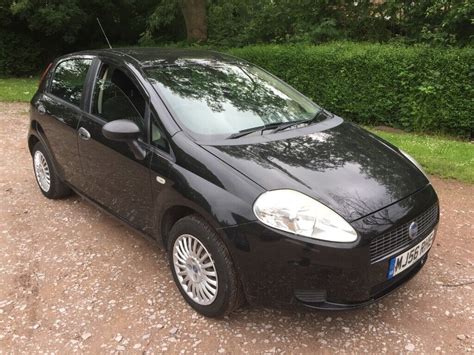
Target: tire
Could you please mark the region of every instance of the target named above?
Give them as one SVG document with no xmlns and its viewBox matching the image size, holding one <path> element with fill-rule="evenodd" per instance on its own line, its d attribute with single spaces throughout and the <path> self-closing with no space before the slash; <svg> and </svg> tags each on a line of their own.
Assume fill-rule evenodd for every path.
<svg viewBox="0 0 474 355">
<path fill-rule="evenodd" d="M 170 231 L 167 245 L 171 271 L 175 282 L 182 295 L 189 305 L 201 314 L 207 317 L 222 317 L 239 308 L 243 302 L 244 298 L 242 287 L 228 250 L 219 236 L 212 227 L 196 215 L 189 215 L 177 221 Z M 185 249 L 195 251 L 187 254 Z M 202 257 L 200 263 L 198 257 Z"/>
<path fill-rule="evenodd" d="M 67 196 L 71 194 L 71 191 L 68 186 L 61 181 L 57 174 L 48 151 L 44 147 L 41 142 L 37 142 L 33 148 L 32 152 L 33 164 L 33 168 L 37 184 L 40 190 L 44 196 L 50 199 L 59 199 Z"/>
</svg>

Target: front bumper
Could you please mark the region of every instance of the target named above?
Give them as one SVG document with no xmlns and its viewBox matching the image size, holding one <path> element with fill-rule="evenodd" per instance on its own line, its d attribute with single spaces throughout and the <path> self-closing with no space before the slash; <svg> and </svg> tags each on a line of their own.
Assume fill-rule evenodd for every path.
<svg viewBox="0 0 474 355">
<path fill-rule="evenodd" d="M 370 262 L 370 244 L 371 240 L 413 219 L 437 203 L 437 195 L 430 184 L 423 189 L 404 199 L 371 215 L 351 223 L 360 236 L 355 243 L 335 243 L 313 240 L 270 229 L 260 223 L 256 222 L 225 229 L 232 255 L 241 277 L 248 302 L 275 306 L 282 304 L 303 304 L 310 307 L 328 309 L 349 309 L 367 305 L 388 294 L 415 275 L 425 263 L 428 253 L 408 269 L 387 281 L 390 256 L 376 262 Z M 426 236 L 422 236 L 397 254 L 409 249 Z M 435 226 L 440 218 L 436 215 Z"/>
<path fill-rule="evenodd" d="M 428 252 L 410 268 L 398 276 L 390 280 L 383 282 L 372 289 L 370 298 L 368 300 L 354 303 L 336 303 L 324 300 L 309 299 L 303 292 L 303 297 L 300 296 L 299 291 L 295 291 L 295 299 L 307 307 L 318 309 L 329 310 L 344 310 L 361 308 L 369 305 L 388 295 L 415 276 L 422 268 L 426 262 L 428 257 Z"/>
</svg>

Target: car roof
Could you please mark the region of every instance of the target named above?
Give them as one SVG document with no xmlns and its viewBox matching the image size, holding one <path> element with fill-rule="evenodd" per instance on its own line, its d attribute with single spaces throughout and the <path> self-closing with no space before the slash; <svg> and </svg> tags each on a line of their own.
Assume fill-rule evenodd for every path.
<svg viewBox="0 0 474 355">
<path fill-rule="evenodd" d="M 236 57 L 215 51 L 198 49 L 173 48 L 145 47 L 132 47 L 130 48 L 119 48 L 84 51 L 73 53 L 73 55 L 93 55 L 120 58 L 129 61 L 141 68 L 165 65 L 173 65 L 178 63 L 187 61 L 198 62 L 203 60 L 224 63 L 243 63 L 244 61 Z"/>
</svg>

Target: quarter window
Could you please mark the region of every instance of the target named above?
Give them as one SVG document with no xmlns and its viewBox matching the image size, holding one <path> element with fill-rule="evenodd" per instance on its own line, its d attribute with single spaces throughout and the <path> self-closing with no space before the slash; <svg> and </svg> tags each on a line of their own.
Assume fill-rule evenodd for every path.
<svg viewBox="0 0 474 355">
<path fill-rule="evenodd" d="M 92 113 L 108 122 L 120 119 L 127 119 L 136 123 L 143 132 L 144 128 L 145 101 L 139 90 L 125 73 L 108 65 L 103 65 L 99 73 L 94 90 L 92 104 Z"/>
<path fill-rule="evenodd" d="M 151 144 L 168 153 L 170 152 L 170 150 L 168 142 L 164 134 L 162 133 L 164 132 L 158 119 L 156 115 L 152 112 L 151 115 Z"/>
<path fill-rule="evenodd" d="M 50 91 L 54 95 L 74 105 L 79 106 L 81 101 L 82 94 L 84 83 L 87 73 L 92 61 L 91 59 L 79 58 L 75 58 L 62 61 L 57 66 L 54 73 Z"/>
</svg>

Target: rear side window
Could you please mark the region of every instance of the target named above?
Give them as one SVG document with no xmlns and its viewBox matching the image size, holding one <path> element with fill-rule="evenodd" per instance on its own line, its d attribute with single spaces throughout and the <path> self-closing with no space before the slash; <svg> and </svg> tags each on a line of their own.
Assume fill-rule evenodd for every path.
<svg viewBox="0 0 474 355">
<path fill-rule="evenodd" d="M 53 77 L 50 92 L 54 95 L 74 105 L 79 106 L 81 99 L 84 83 L 87 73 L 92 61 L 91 59 L 79 58 L 65 60 L 59 63 L 56 68 Z"/>
</svg>

